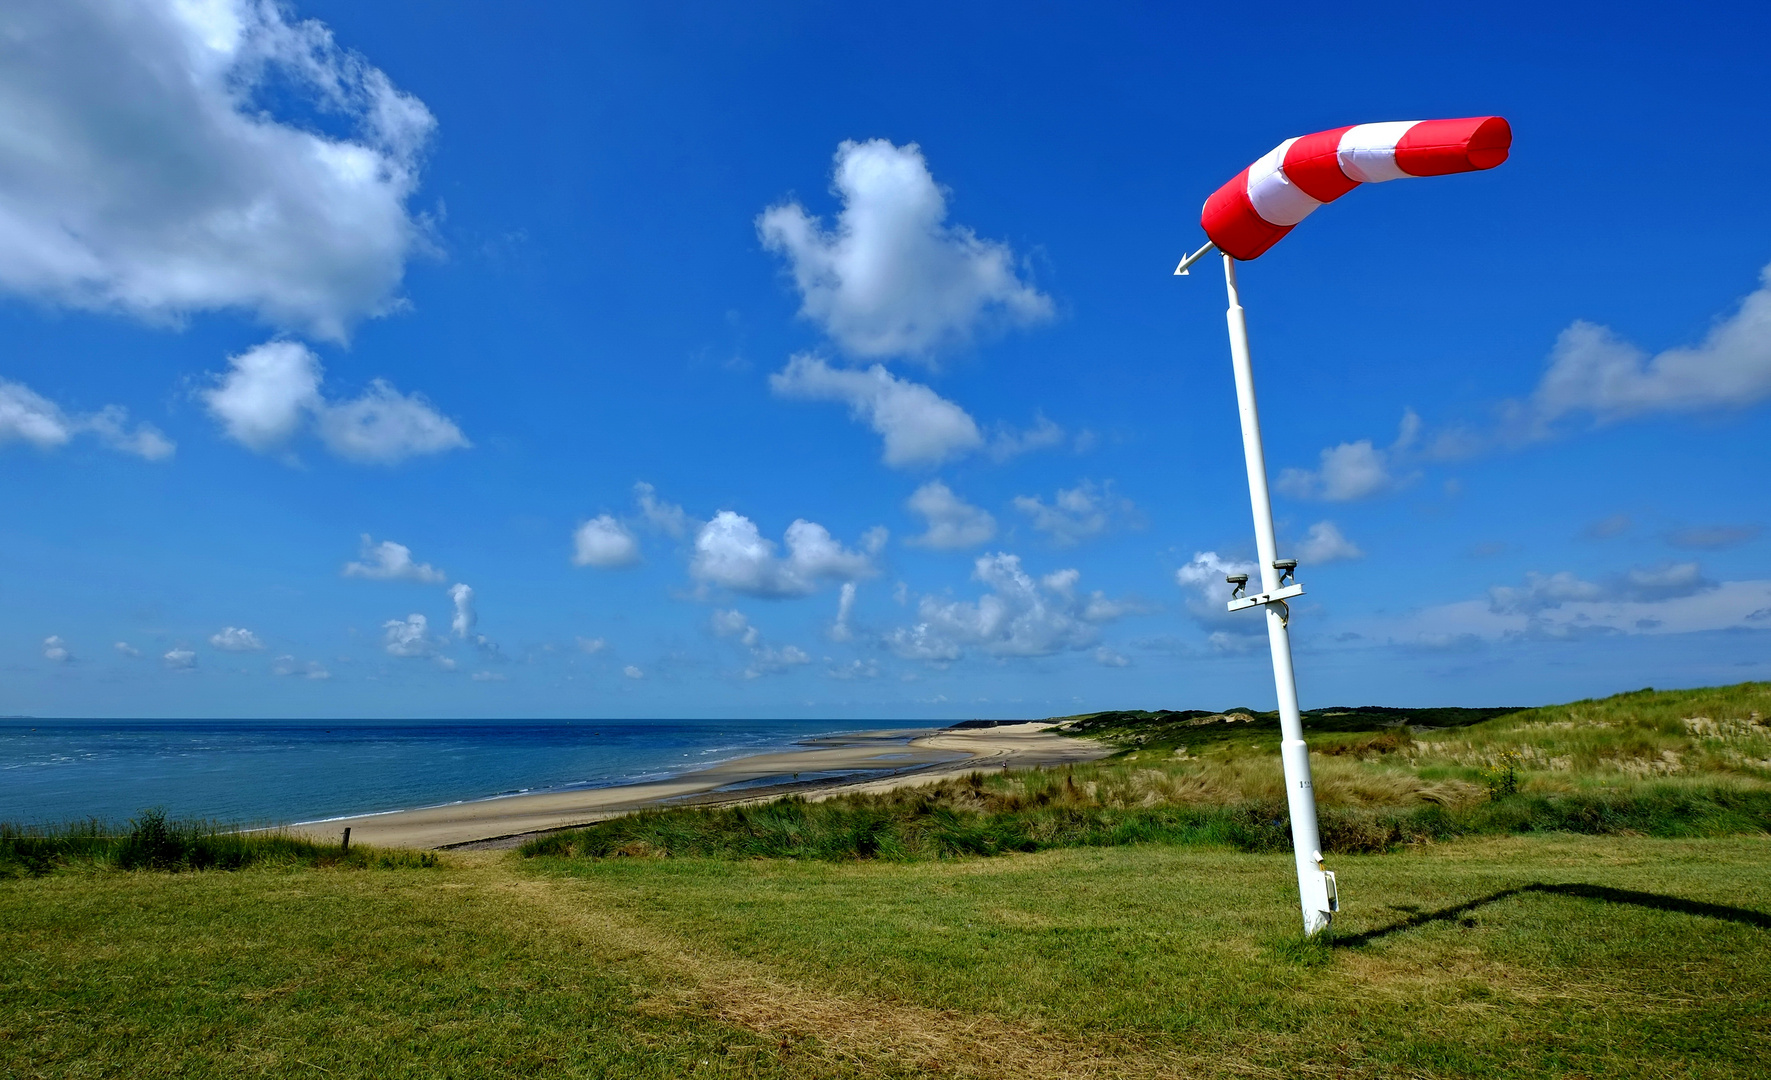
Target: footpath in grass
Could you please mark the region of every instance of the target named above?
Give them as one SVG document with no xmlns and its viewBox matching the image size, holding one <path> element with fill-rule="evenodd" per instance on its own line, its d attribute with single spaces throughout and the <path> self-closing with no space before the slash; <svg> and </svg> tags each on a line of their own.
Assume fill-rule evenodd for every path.
<svg viewBox="0 0 1771 1080">
<path fill-rule="evenodd" d="M 1771 1037 L 1771 840 L 1529 836 L 1464 841 L 1340 860 L 1347 909 L 1331 940 L 1306 943 L 1296 932 L 1289 858 L 1221 849 L 1147 845 L 924 861 L 519 858 L 505 852 L 450 856 L 431 868 L 255 867 L 228 873 L 70 870 L 0 883 L 0 1076 L 1130 1076 L 1741 1077 L 1761 1075 Z"/>
</svg>

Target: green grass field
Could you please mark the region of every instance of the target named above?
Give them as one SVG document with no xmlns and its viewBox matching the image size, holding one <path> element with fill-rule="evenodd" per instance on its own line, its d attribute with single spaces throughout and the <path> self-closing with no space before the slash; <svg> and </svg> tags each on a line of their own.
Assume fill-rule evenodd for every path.
<svg viewBox="0 0 1771 1080">
<path fill-rule="evenodd" d="M 601 855 L 588 835 L 529 851 L 430 857 L 354 850 L 349 860 L 261 845 L 255 856 L 213 861 L 197 829 L 161 865 L 212 869 L 127 869 L 119 832 L 101 849 L 42 854 L 51 837 L 12 837 L 14 875 L 0 881 L 0 1076 L 756 1077 L 1758 1077 L 1771 1057 L 1771 836 L 1753 801 L 1766 785 L 1765 685 L 1678 694 L 1635 695 L 1411 731 L 1341 716 L 1314 735 L 1327 808 L 1350 813 L 1511 813 L 1502 824 L 1448 836 L 1404 836 L 1336 857 L 1344 911 L 1328 936 L 1300 937 L 1290 854 L 1230 839 L 1069 838 L 986 857 L 939 845 L 858 853 L 819 840 L 802 858 L 758 857 L 741 841 L 684 854 L 733 822 L 703 811 Z M 1056 811 L 1194 810 L 1261 804 L 1275 762 L 1263 720 L 1113 716 L 1126 752 L 1085 770 L 961 781 L 925 814 L 851 805 L 920 828 L 940 816 L 974 830 L 994 816 L 1027 824 Z M 1740 794 L 1729 813 L 1684 821 L 1692 805 L 1661 797 L 1678 791 Z M 1561 812 L 1597 801 L 1628 810 L 1604 821 Z"/>
</svg>

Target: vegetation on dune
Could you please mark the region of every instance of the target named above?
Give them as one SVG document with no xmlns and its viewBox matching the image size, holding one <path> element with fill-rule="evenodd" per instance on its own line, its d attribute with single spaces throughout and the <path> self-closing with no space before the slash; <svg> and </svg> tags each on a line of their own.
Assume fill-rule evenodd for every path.
<svg viewBox="0 0 1771 1080">
<path fill-rule="evenodd" d="M 1325 709 L 1307 715 L 1324 844 L 1330 853 L 1372 852 L 1461 836 L 1545 832 L 1683 837 L 1771 832 L 1771 684 L 1751 683 L 1711 690 L 1631 693 L 1596 701 L 1527 710 Z M 915 859 L 1149 842 L 1226 846 L 1246 851 L 1285 851 L 1290 845 L 1275 714 L 1231 713 L 1108 713 L 1063 719 L 1068 732 L 1113 740 L 1125 748 L 1108 760 L 1064 769 L 981 774 L 888 793 L 847 795 L 814 802 L 800 799 L 722 809 L 686 808 L 654 810 L 532 840 L 520 850 L 527 856 L 701 856 L 730 858 Z"/>
<path fill-rule="evenodd" d="M 169 820 L 161 810 L 146 810 L 121 829 L 93 820 L 54 827 L 25 827 L 0 823 L 0 878 L 39 875 L 58 869 L 80 867 L 123 870 L 235 870 L 254 865 L 363 868 L 436 867 L 437 855 L 427 852 L 383 851 L 359 847 L 349 852 L 277 830 L 242 832 L 211 822 Z"/>
</svg>

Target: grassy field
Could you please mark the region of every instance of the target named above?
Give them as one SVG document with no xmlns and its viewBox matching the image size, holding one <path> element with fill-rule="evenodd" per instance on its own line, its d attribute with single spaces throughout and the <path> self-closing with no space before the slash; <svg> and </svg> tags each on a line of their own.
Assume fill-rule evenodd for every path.
<svg viewBox="0 0 1771 1080">
<path fill-rule="evenodd" d="M 446 856 L 439 867 L 396 869 L 254 868 L 230 872 L 67 872 L 0 883 L 0 1076 L 633 1076 L 1486 1076 L 1753 1077 L 1771 1050 L 1771 840 L 1534 836 L 1472 840 L 1339 860 L 1346 910 L 1332 941 L 1304 942 L 1297 934 L 1288 857 L 1152 845 L 904 863 L 701 859 L 520 859 L 505 852 Z"/>
<path fill-rule="evenodd" d="M 1756 1077 L 1771 1058 L 1771 847 L 1762 798 L 1771 785 L 1770 686 L 1754 684 L 1711 691 L 1636 695 L 1496 716 L 1343 711 L 1315 719 L 1313 762 L 1326 813 L 1346 822 L 1452 821 L 1458 828 L 1370 835 L 1335 857 L 1344 907 L 1332 933 L 1307 941 L 1298 933 L 1293 869 L 1270 814 L 1279 785 L 1270 717 L 1211 714 L 1099 714 L 1076 725 L 1123 742 L 1122 754 L 1087 768 L 960 780 L 928 796 L 792 805 L 739 819 L 703 811 L 666 814 L 506 853 L 427 854 L 292 848 L 273 835 L 235 844 L 206 829 L 140 819 L 130 828 L 0 833 L 0 1040 L 0 1077 L 713 1077 Z"/>
</svg>

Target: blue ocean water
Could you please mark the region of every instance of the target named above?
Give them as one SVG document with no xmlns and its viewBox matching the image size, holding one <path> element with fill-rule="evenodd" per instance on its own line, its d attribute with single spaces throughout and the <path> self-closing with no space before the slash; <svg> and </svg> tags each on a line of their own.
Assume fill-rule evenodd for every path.
<svg viewBox="0 0 1771 1080">
<path fill-rule="evenodd" d="M 43 824 L 93 817 L 120 822 L 149 807 L 161 807 L 172 816 L 248 824 L 288 823 L 493 797 L 535 790 L 613 785 L 661 778 L 750 754 L 786 749 L 807 738 L 857 729 L 838 721 L 681 721 L 390 722 L 384 721 L 43 720 L 0 720 L 0 822 Z"/>
</svg>

